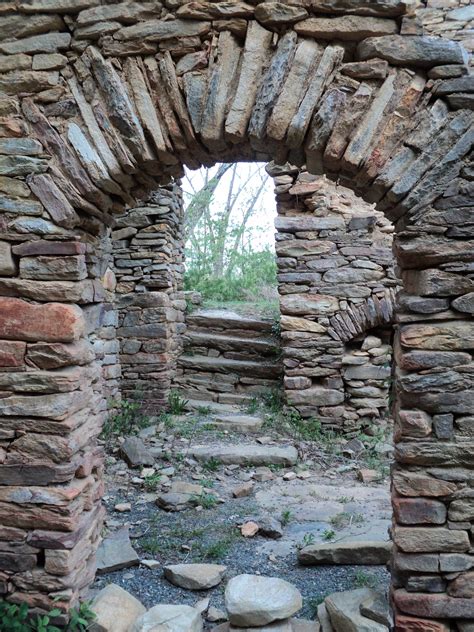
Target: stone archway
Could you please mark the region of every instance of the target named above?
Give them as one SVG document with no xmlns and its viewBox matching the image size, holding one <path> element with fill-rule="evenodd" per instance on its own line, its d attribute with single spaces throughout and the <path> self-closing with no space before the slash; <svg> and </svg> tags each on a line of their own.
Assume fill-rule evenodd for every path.
<svg viewBox="0 0 474 632">
<path fill-rule="evenodd" d="M 406 618 L 474 621 L 471 543 L 472 509 L 472 325 L 473 301 L 471 221 L 472 191 L 472 78 L 466 75 L 466 53 L 458 43 L 439 38 L 400 34 L 406 6 L 401 0 L 331 0 L 303 5 L 189 2 L 101 4 L 100 0 L 29 0 L 7 4 L 0 16 L 0 80 L 2 217 L 0 303 L 1 374 L 0 423 L 0 590 L 8 599 L 46 609 L 57 595 L 64 609 L 79 596 L 94 576 L 94 553 L 101 525 L 101 453 L 94 445 L 106 411 L 106 393 L 117 391 L 113 338 L 116 321 L 111 305 L 115 283 L 109 265 L 112 218 L 148 192 L 182 173 L 182 167 L 236 160 L 285 160 L 343 183 L 384 212 L 397 226 L 396 252 L 404 286 L 398 313 L 396 435 L 396 461 L 393 471 L 394 525 L 393 595 L 399 629 L 410 629 Z M 435 576 L 446 592 L 431 593 L 430 582 Z M 103 354 L 113 358 L 106 371 L 95 358 Z M 416 577 L 417 592 L 406 591 L 410 577 Z"/>
</svg>

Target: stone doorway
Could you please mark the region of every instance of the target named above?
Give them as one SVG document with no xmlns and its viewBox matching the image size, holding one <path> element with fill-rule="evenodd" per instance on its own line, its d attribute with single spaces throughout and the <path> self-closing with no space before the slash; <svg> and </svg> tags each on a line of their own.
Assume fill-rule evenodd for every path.
<svg viewBox="0 0 474 632">
<path fill-rule="evenodd" d="M 313 174 L 323 173 L 363 195 L 397 225 L 396 254 L 403 284 L 396 341 L 396 446 L 393 472 L 394 518 L 393 598 L 398 625 L 410 626 L 410 619 L 443 620 L 455 630 L 457 619 L 472 620 L 471 525 L 472 410 L 470 374 L 472 339 L 471 223 L 472 84 L 465 51 L 456 41 L 423 35 L 423 21 L 402 2 L 326 2 L 309 7 L 293 6 L 275 14 L 273 6 L 183 5 L 176 9 L 160 3 L 105 5 L 89 0 L 74 5 L 64 0 L 30 0 L 2 13 L 1 141 L 2 211 L 2 260 L 0 334 L 2 341 L 2 448 L 0 517 L 4 547 L 0 586 L 6 598 L 46 609 L 59 591 L 65 609 L 80 596 L 94 576 L 94 555 L 101 523 L 102 455 L 95 442 L 106 414 L 108 393 L 118 391 L 118 365 L 110 236 L 115 217 L 160 185 L 180 176 L 182 163 L 192 166 L 228 160 L 270 160 L 304 166 Z M 171 305 L 155 305 L 161 298 L 145 291 L 141 309 L 161 308 L 165 316 Z M 317 311 L 335 300 L 329 293 L 314 300 Z M 431 577 L 437 576 L 442 592 L 429 592 Z M 408 590 L 411 576 L 419 578 L 417 591 Z M 173 357 L 171 333 L 164 353 Z"/>
</svg>

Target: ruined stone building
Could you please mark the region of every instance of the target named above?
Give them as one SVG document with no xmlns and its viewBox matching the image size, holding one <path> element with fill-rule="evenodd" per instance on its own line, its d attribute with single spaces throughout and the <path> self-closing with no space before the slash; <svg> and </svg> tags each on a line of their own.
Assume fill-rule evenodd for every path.
<svg viewBox="0 0 474 632">
<path fill-rule="evenodd" d="M 181 386 L 191 367 L 195 378 L 207 365 L 181 360 L 182 339 L 186 326 L 181 286 L 183 209 L 178 184 L 183 168 L 237 161 L 267 161 L 276 186 L 276 242 L 281 312 L 281 368 L 260 380 L 282 378 L 287 401 L 305 416 L 318 416 L 324 424 L 349 433 L 385 413 L 387 388 L 394 393 L 395 459 L 392 470 L 393 522 L 392 598 L 398 630 L 423 629 L 468 630 L 474 623 L 473 489 L 474 445 L 473 351 L 474 347 L 473 214 L 473 81 L 470 52 L 474 49 L 472 4 L 462 0 L 292 0 L 288 2 L 149 0 L 111 3 L 101 0 L 5 0 L 0 6 L 0 596 L 45 611 L 54 604 L 65 611 L 85 593 L 95 574 L 95 556 L 103 519 L 103 455 L 97 441 L 111 399 L 140 387 L 150 408 L 164 407 L 172 382 Z M 369 332 L 390 325 L 394 331 L 392 363 L 391 339 L 372 346 Z M 386 241 L 393 238 L 394 265 Z M 415 576 L 417 591 L 407 589 Z M 430 591 L 434 577 L 440 590 Z"/>
</svg>

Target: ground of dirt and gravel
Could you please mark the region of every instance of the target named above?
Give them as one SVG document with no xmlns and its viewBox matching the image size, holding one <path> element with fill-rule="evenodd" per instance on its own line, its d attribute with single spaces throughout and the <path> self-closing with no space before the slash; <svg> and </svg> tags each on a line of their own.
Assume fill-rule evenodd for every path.
<svg viewBox="0 0 474 632">
<path fill-rule="evenodd" d="M 108 513 L 104 535 L 112 534 L 124 526 L 128 527 L 131 543 L 137 554 L 134 566 L 99 575 L 93 588 L 98 589 L 111 582 L 118 584 L 139 598 L 147 608 L 159 603 L 192 604 L 209 597 L 211 605 L 222 609 L 225 582 L 208 591 L 189 591 L 174 586 L 163 577 L 163 566 L 176 563 L 210 562 L 227 566 L 226 580 L 241 573 L 260 574 L 283 578 L 297 586 L 304 596 L 304 607 L 299 616 L 313 619 L 318 604 L 330 593 L 365 586 L 373 586 L 383 591 L 389 586 L 389 574 L 384 566 L 300 566 L 297 560 L 298 549 L 312 543 L 365 540 L 387 541 L 391 515 L 386 464 L 391 453 L 381 436 L 380 441 L 369 438 L 367 450 L 358 451 L 364 441 L 348 444 L 346 439 L 333 438 L 333 444 L 284 434 L 267 425 L 257 434 L 245 435 L 208 429 L 206 411 L 152 420 L 155 424 L 140 433 L 145 446 L 157 456 L 154 466 L 129 468 L 120 455 L 120 439 L 108 442 L 106 506 Z M 260 471 L 256 466 L 224 465 L 213 459 L 199 463 L 190 454 L 195 444 L 218 447 L 224 445 L 296 446 L 299 454 L 298 464 L 290 467 L 268 464 L 265 470 L 272 480 L 258 481 Z M 175 480 L 201 485 L 204 491 L 194 507 L 181 511 L 166 511 L 157 506 L 156 497 L 168 491 Z M 241 535 L 241 525 L 251 520 L 258 522 L 272 517 L 281 527 L 281 537 L 274 539 L 259 534 L 246 538 Z M 358 478 L 360 469 L 374 464 L 374 454 L 378 455 L 376 462 L 379 482 L 363 483 Z M 253 488 L 245 498 L 233 498 L 233 490 L 246 483 Z M 146 565 L 155 562 L 154 569 Z"/>
</svg>

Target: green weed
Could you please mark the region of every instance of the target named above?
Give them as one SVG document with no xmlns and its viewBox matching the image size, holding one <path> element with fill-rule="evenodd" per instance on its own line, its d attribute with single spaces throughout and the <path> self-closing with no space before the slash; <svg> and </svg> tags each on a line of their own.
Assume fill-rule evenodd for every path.
<svg viewBox="0 0 474 632">
<path fill-rule="evenodd" d="M 181 397 L 177 391 L 171 390 L 168 397 L 168 405 L 170 414 L 178 415 L 183 414 L 186 410 L 187 404 L 188 406 L 188 401 Z"/>
<path fill-rule="evenodd" d="M 123 436 L 127 436 L 138 433 L 140 429 L 147 427 L 149 424 L 149 418 L 140 412 L 142 404 L 138 401 L 122 400 L 119 402 L 114 402 L 113 405 L 117 411 L 107 417 L 101 435 L 101 439 L 108 440 L 114 437 Z"/>
<path fill-rule="evenodd" d="M 324 540 L 328 541 L 333 540 L 336 534 L 334 530 L 330 529 L 327 529 L 323 531 L 322 536 Z"/>
<path fill-rule="evenodd" d="M 290 509 L 285 509 L 287 510 L 282 511 L 280 519 L 282 526 L 284 526 L 288 525 L 293 518 L 293 514 Z"/>
</svg>

